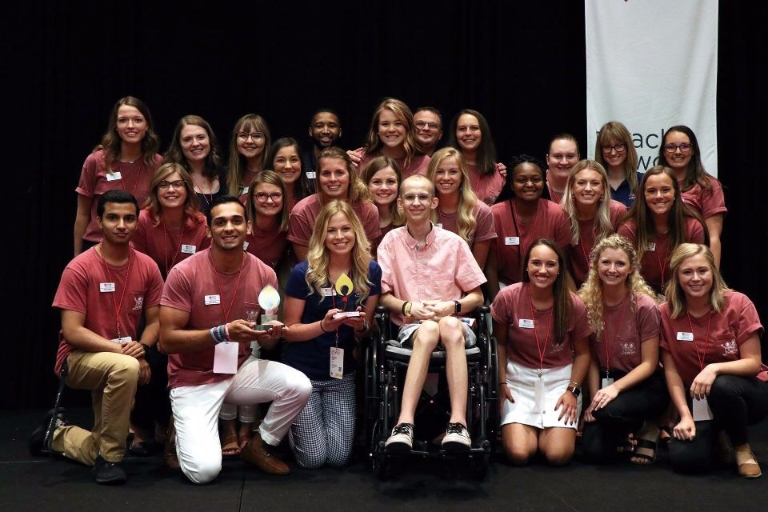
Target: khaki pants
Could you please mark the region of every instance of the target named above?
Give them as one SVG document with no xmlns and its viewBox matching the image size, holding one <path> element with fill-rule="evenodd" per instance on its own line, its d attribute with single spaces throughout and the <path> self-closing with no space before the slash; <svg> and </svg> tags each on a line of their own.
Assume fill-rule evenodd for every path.
<svg viewBox="0 0 768 512">
<path fill-rule="evenodd" d="M 90 390 L 92 394 L 92 404 L 94 415 L 93 431 L 89 431 L 77 426 L 60 427 L 55 430 L 52 443 L 53 450 L 87 465 L 93 465 L 99 453 L 107 462 L 119 462 L 124 458 L 129 427 L 129 419 L 132 401 L 136 391 L 139 373 L 139 364 L 137 359 L 121 354 L 106 352 L 91 353 L 75 351 L 67 357 L 68 373 L 66 382 L 71 388 Z"/>
</svg>

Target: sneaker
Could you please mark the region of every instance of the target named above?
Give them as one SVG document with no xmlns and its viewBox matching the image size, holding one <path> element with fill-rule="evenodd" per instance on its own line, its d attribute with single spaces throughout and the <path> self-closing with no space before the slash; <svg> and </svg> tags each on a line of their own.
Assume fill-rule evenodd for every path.
<svg viewBox="0 0 768 512">
<path fill-rule="evenodd" d="M 257 430 L 254 434 L 250 442 L 241 450 L 240 457 L 247 462 L 255 465 L 261 470 L 266 473 L 276 475 L 286 475 L 290 473 L 290 468 L 273 452 L 274 448 L 266 443 L 262 440 L 259 432 Z"/>
<path fill-rule="evenodd" d="M 389 452 L 403 452 L 412 450 L 414 425 L 410 423 L 400 423 L 394 427 L 390 436 L 385 443 L 385 449 Z"/>
<path fill-rule="evenodd" d="M 127 481 L 127 476 L 122 466 L 122 462 L 107 462 L 100 454 L 96 459 L 92 472 L 94 479 L 98 484 L 111 485 L 123 484 Z"/>
<path fill-rule="evenodd" d="M 468 432 L 465 426 L 460 423 L 448 423 L 446 430 L 446 433 L 442 441 L 442 448 L 446 450 L 457 451 L 466 451 L 470 449 L 471 445 L 471 440 Z"/>
<path fill-rule="evenodd" d="M 34 456 L 39 456 L 51 452 L 51 445 L 53 438 L 53 434 L 58 427 L 68 425 L 63 413 L 63 409 L 59 409 L 59 411 L 55 418 L 53 427 L 50 433 L 50 437 L 46 440 L 46 434 L 51 423 L 51 420 L 54 414 L 54 408 L 47 412 L 45 417 L 39 425 L 33 432 L 30 437 L 28 443 L 29 453 Z"/>
</svg>

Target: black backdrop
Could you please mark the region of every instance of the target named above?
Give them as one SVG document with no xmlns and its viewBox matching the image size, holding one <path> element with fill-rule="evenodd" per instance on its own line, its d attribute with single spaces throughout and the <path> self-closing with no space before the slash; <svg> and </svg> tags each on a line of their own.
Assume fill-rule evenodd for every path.
<svg viewBox="0 0 768 512">
<path fill-rule="evenodd" d="M 586 157 L 586 139 L 584 2 L 571 0 L 531 2 L 461 0 L 426 2 L 331 0 L 324 2 L 273 1 L 197 2 L 103 1 L 68 2 L 34 1 L 9 3 L 3 22 L 3 111 L 6 156 L 7 244 L 3 258 L 3 311 L 4 371 L 0 372 L 0 408 L 40 407 L 50 403 L 56 380 L 52 373 L 56 347 L 59 315 L 50 305 L 62 270 L 72 255 L 72 229 L 76 206 L 75 188 L 83 161 L 105 130 L 109 109 L 120 96 L 137 95 L 149 104 L 165 150 L 176 120 L 185 114 L 199 114 L 209 120 L 225 148 L 235 119 L 252 111 L 267 118 L 273 137 L 294 136 L 306 145 L 309 117 L 318 106 L 331 106 L 341 114 L 346 148 L 361 145 L 375 105 L 385 96 L 399 97 L 414 108 L 428 103 L 442 110 L 447 122 L 459 108 L 472 107 L 487 115 L 502 161 L 521 151 L 544 157 L 550 136 L 565 131 L 575 134 Z M 759 202 L 767 184 L 761 156 L 767 135 L 763 120 L 766 108 L 764 66 L 766 58 L 768 7 L 762 2 L 745 9 L 742 2 L 720 2 L 718 105 L 719 176 L 725 187 L 728 208 L 723 239 L 723 269 L 728 283 L 753 298 L 764 321 L 768 321 L 768 295 L 763 290 L 768 274 L 762 262 L 768 217 Z M 648 38 L 665 37 L 648 26 Z"/>
</svg>

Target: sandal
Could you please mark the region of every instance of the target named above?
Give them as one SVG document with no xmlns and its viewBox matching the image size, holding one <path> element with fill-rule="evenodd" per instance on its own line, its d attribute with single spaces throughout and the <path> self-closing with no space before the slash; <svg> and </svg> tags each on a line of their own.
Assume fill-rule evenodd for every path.
<svg viewBox="0 0 768 512">
<path fill-rule="evenodd" d="M 655 462 L 658 449 L 658 438 L 654 441 L 646 439 L 637 439 L 634 453 L 630 460 L 633 464 L 642 465 L 649 465 Z"/>
<path fill-rule="evenodd" d="M 239 443 L 237 434 L 228 434 L 222 438 L 222 455 L 227 457 L 232 456 L 236 456 L 240 454 L 241 450 Z"/>
</svg>

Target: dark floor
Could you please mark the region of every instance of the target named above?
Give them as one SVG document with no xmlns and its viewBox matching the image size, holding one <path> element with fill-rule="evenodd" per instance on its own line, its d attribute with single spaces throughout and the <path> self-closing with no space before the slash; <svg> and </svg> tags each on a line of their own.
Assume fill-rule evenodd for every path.
<svg viewBox="0 0 768 512">
<path fill-rule="evenodd" d="M 733 469 L 724 468 L 703 476 L 678 475 L 671 471 L 662 451 L 654 466 L 640 467 L 626 463 L 605 467 L 587 465 L 577 461 L 567 468 L 550 468 L 537 463 L 524 468 L 514 468 L 501 461 L 495 461 L 483 481 L 460 478 L 442 471 L 438 460 L 407 459 L 409 464 L 397 476 L 385 481 L 376 480 L 366 462 L 360 460 L 344 470 L 303 470 L 296 468 L 287 478 L 266 475 L 237 460 L 226 460 L 220 478 L 209 486 L 195 486 L 186 482 L 179 474 L 163 469 L 160 457 L 127 459 L 125 465 L 130 478 L 126 485 L 117 487 L 98 486 L 91 480 L 90 469 L 70 461 L 29 457 L 26 445 L 29 434 L 39 422 L 45 411 L 3 411 L 0 429 L 0 511 L 150 512 L 299 510 L 308 512 L 335 511 L 446 511 L 479 512 L 480 508 L 531 511 L 712 510 L 765 511 L 768 500 L 768 472 L 760 479 L 749 481 L 738 477 Z M 751 430 L 752 444 L 764 469 L 768 471 L 768 425 L 763 424 Z M 70 421 L 88 423 L 88 409 L 67 410 Z"/>
</svg>

